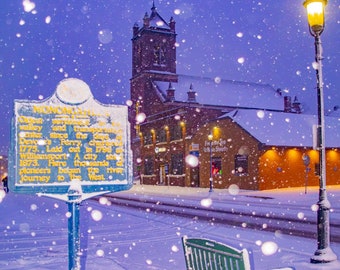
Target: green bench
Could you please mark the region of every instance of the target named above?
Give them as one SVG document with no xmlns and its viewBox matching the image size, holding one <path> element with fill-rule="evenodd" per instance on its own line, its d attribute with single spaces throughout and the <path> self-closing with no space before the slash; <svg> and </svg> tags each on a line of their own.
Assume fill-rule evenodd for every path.
<svg viewBox="0 0 340 270">
<path fill-rule="evenodd" d="M 192 238 L 183 237 L 182 240 L 185 256 L 187 270 L 221 270 L 251 270 L 248 252 L 246 249 L 241 250 L 241 251 L 226 245 L 208 239 Z"/>
<path fill-rule="evenodd" d="M 186 265 L 186 270 L 251 270 L 252 268 L 250 263 L 248 251 L 245 249 L 239 250 L 221 243 L 214 241 L 206 239 L 198 238 L 191 238 L 183 237 L 182 240 L 185 257 Z M 275 268 L 277 269 L 288 270 L 292 270 L 295 268 L 288 267 L 283 268 Z"/>
</svg>

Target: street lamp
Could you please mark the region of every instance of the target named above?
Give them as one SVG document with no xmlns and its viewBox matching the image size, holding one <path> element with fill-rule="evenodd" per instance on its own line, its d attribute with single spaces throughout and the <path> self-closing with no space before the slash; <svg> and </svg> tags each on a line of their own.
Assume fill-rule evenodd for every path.
<svg viewBox="0 0 340 270">
<path fill-rule="evenodd" d="M 213 135 L 211 134 L 209 134 L 208 137 L 210 149 L 210 175 L 209 179 L 210 187 L 209 192 L 213 192 L 213 185 L 212 170 L 212 145 Z"/>
<path fill-rule="evenodd" d="M 318 248 L 311 259 L 311 263 L 325 263 L 333 261 L 337 259 L 337 257 L 330 247 L 329 218 L 330 203 L 327 198 L 326 185 L 326 169 L 325 146 L 325 133 L 324 129 L 325 125 L 324 117 L 323 77 L 322 79 L 322 49 L 320 36 L 324 29 L 325 24 L 324 19 L 324 10 L 328 0 L 306 0 L 303 4 L 307 11 L 309 30 L 311 34 L 315 39 L 315 60 L 317 65 L 316 69 L 317 85 L 317 101 L 318 107 L 317 114 L 318 118 L 317 135 L 317 147 L 319 154 L 319 165 L 318 169 L 319 183 L 319 196 L 317 216 L 317 234 Z"/>
</svg>

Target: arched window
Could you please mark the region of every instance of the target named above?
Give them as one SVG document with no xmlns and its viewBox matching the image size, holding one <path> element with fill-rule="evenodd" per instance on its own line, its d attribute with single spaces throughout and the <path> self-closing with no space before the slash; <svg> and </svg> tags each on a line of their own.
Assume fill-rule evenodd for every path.
<svg viewBox="0 0 340 270">
<path fill-rule="evenodd" d="M 165 60 L 165 53 L 164 48 L 163 48 L 159 45 L 158 45 L 154 47 L 154 65 L 159 65 L 157 66 L 165 65 L 166 61 Z"/>
<path fill-rule="evenodd" d="M 158 143 L 162 142 L 166 142 L 167 141 L 166 134 L 166 130 L 163 128 L 157 131 L 156 142 Z"/>
<path fill-rule="evenodd" d="M 171 157 L 171 174 L 176 175 L 182 175 L 184 172 L 184 167 L 183 162 L 184 164 L 183 155 L 184 154 L 180 153 L 178 154 L 172 154 Z"/>
<path fill-rule="evenodd" d="M 171 126 L 170 131 L 170 140 L 178 140 L 182 139 L 182 127 L 178 124 L 176 125 Z"/>
</svg>

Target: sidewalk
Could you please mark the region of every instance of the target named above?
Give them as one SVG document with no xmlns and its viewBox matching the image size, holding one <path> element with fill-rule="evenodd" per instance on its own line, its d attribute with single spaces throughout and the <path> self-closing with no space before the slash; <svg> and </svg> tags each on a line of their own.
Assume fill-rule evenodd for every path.
<svg viewBox="0 0 340 270">
<path fill-rule="evenodd" d="M 215 189 L 210 193 L 208 188 L 195 188 L 168 186 L 157 186 L 139 185 L 137 184 L 127 191 L 117 193 L 112 196 L 120 198 L 130 198 L 134 200 L 153 202 L 153 206 L 157 209 L 160 204 L 170 208 L 174 212 L 178 211 L 176 206 L 188 207 L 196 210 L 204 216 L 203 212 L 209 209 L 212 211 L 211 216 L 218 217 L 231 210 L 235 212 L 233 220 L 241 216 L 246 218 L 246 223 L 249 224 L 255 220 L 249 221 L 252 215 L 268 219 L 269 226 L 273 226 L 269 219 L 276 220 L 281 232 L 284 232 L 286 226 L 298 226 L 297 231 L 291 235 L 288 231 L 287 237 L 279 237 L 276 241 L 280 242 L 280 246 L 286 246 L 287 250 L 292 249 L 296 251 L 300 250 L 303 255 L 306 251 L 297 244 L 300 241 L 317 245 L 316 239 L 313 239 L 316 233 L 317 207 L 319 187 L 308 187 L 306 194 L 304 187 L 261 191 L 239 190 L 234 186 L 229 189 Z M 340 186 L 329 186 L 327 189 L 328 198 L 331 204 L 330 218 L 331 228 L 331 233 L 336 234 L 338 233 L 340 221 Z M 308 262 L 308 258 L 298 260 L 287 257 L 287 265 L 293 265 L 299 270 L 320 269 L 329 270 L 340 269 L 340 262 L 336 261 L 326 264 L 312 264 Z M 285 244 L 286 238 L 299 236 L 298 230 L 305 232 L 310 238 L 303 238 L 304 240 L 297 240 L 293 247 L 289 241 Z M 260 264 L 259 260 L 261 257 L 254 247 L 254 260 L 256 260 L 256 266 Z M 335 253 L 339 252 L 338 247 L 339 243 L 331 242 L 331 246 L 335 248 Z M 310 223 L 308 228 L 301 224 Z M 253 234 L 258 234 L 260 230 L 255 230 Z M 314 247 L 310 250 L 312 256 Z M 301 225 L 293 225 L 299 223 L 300 220 Z M 288 254 L 282 256 L 293 256 Z M 264 231 L 268 231 L 267 227 Z"/>
<path fill-rule="evenodd" d="M 295 226 L 293 221 L 300 221 L 314 224 L 309 224 L 309 228 L 315 237 L 316 231 L 318 193 L 318 187 L 308 187 L 306 194 L 304 187 L 261 191 L 238 190 L 235 186 L 229 190 L 225 189 L 221 190 L 215 189 L 210 193 L 208 188 L 197 188 L 138 185 L 133 186 L 130 190 L 111 194 L 111 196 L 119 198 L 129 198 L 136 201 L 153 203 L 152 209 L 156 210 L 158 206 L 168 207 L 171 211 L 176 212 L 180 205 L 186 212 L 186 208 L 195 209 L 198 213 L 210 211 L 212 217 L 221 216 L 223 212 L 235 211 L 235 220 L 240 216 L 246 216 L 267 217 L 269 226 L 273 225 L 269 220 L 277 218 L 277 225 L 283 227 L 280 231 L 284 232 L 284 224 L 291 223 Z M 309 263 L 309 258 L 317 244 L 313 236 L 308 238 L 294 239 L 300 235 L 287 233 L 285 237 L 280 236 L 276 239 L 281 247 L 282 257 L 280 260 L 287 260 L 286 265 L 293 265 L 299 270 L 320 269 L 329 270 L 340 269 L 340 262 L 338 261 L 326 264 L 313 264 Z M 328 186 L 327 191 L 328 197 L 331 204 L 330 218 L 331 226 L 331 232 L 336 234 L 339 229 L 340 219 L 340 186 Z M 255 265 L 260 265 L 262 260 L 256 247 L 253 247 L 254 254 Z M 301 251 L 301 257 L 308 257 L 303 259 L 297 259 L 289 253 L 283 254 L 289 250 Z M 339 251 L 339 246 L 338 242 L 331 242 L 334 251 L 337 255 Z M 307 249 L 311 253 L 306 255 L 305 247 L 312 243 L 313 247 Z M 302 224 L 297 230 L 305 231 L 307 230 Z M 309 243 L 304 246 L 305 248 L 301 248 L 299 242 Z M 261 234 L 260 230 L 255 230 L 254 234 Z M 289 241 L 285 239 L 293 239 L 295 240 Z M 296 242 L 292 247 L 292 241 Z M 250 224 L 250 220 L 246 223 Z M 270 258 L 265 258 L 266 261 Z"/>
<path fill-rule="evenodd" d="M 306 194 L 305 193 L 305 187 L 297 187 L 280 189 L 264 190 L 260 191 L 246 190 L 241 190 L 236 187 L 236 185 L 232 185 L 229 189 L 213 189 L 212 194 L 223 195 L 249 195 L 263 197 L 285 198 L 287 194 L 294 194 L 303 200 L 307 197 L 311 197 L 318 196 L 318 192 L 319 188 L 315 186 L 311 187 L 307 187 Z M 154 185 L 141 185 L 137 183 L 129 190 L 124 192 L 132 193 L 130 192 L 138 192 L 146 194 L 150 193 L 155 194 L 161 194 L 168 195 L 172 194 L 179 195 L 192 196 L 190 195 L 199 196 L 206 196 L 207 193 L 209 193 L 209 188 L 185 187 L 174 186 Z M 334 195 L 340 195 L 340 185 L 334 185 L 332 186 L 327 186 L 327 191 L 330 198 Z M 337 200 L 340 201 L 340 198 Z"/>
<path fill-rule="evenodd" d="M 218 222 L 235 226 L 239 226 L 244 223 L 256 229 L 260 229 L 262 223 L 266 226 L 269 221 L 270 225 L 266 230 L 281 230 L 283 233 L 310 238 L 315 238 L 316 234 L 318 202 L 318 187 L 308 187 L 306 194 L 304 187 L 259 191 L 239 190 L 235 187 L 229 189 L 216 189 L 209 193 L 209 188 L 195 188 L 172 186 L 162 186 L 140 185 L 137 184 L 127 191 L 112 194 L 111 196 L 131 200 L 129 204 L 133 204 L 137 207 L 143 207 L 135 204 L 143 202 L 150 203 L 147 207 L 151 207 L 155 210 L 171 209 L 172 212 L 189 217 L 197 217 L 208 220 L 211 219 Z M 331 207 L 329 214 L 331 241 L 340 243 L 340 186 L 330 186 L 327 191 L 328 197 Z"/>
<path fill-rule="evenodd" d="M 183 203 L 195 203 L 199 202 L 202 206 L 213 207 L 211 208 L 221 207 L 228 204 L 239 210 L 243 210 L 252 211 L 259 206 L 259 211 L 263 211 L 266 208 L 270 208 L 275 212 L 282 213 L 284 212 L 288 215 L 295 210 L 300 209 L 311 214 L 316 214 L 319 188 L 317 187 L 308 187 L 306 194 L 304 187 L 291 188 L 261 191 L 239 190 L 234 186 L 228 189 L 215 189 L 210 193 L 208 188 L 196 188 L 172 186 L 159 186 L 143 185 L 135 184 L 130 190 L 117 193 L 113 196 L 124 197 L 128 197 L 132 198 L 137 196 L 152 199 L 167 200 L 176 198 Z M 331 204 L 331 214 L 332 219 L 336 219 L 340 224 L 340 185 L 336 186 L 331 186 L 327 187 L 328 198 Z M 210 199 L 210 205 L 203 205 L 208 202 Z M 250 204 L 254 207 L 251 210 Z"/>
<path fill-rule="evenodd" d="M 155 210 L 166 211 L 170 208 L 173 213 L 190 217 L 197 217 L 235 226 L 239 226 L 244 223 L 256 229 L 261 229 L 263 223 L 267 230 L 279 230 L 286 234 L 311 238 L 315 238 L 316 234 L 318 202 L 318 187 L 309 187 L 305 193 L 305 187 L 260 191 L 238 190 L 235 186 L 230 189 L 216 189 L 211 192 L 206 188 L 194 188 L 171 186 L 134 185 L 130 190 L 112 194 L 111 196 L 122 199 L 130 199 L 129 205 L 139 208 L 150 207 Z M 331 241 L 340 243 L 340 186 L 330 186 L 327 193 L 331 207 L 329 212 L 330 222 Z M 147 206 L 139 205 L 144 202 L 147 203 Z M 266 226 L 269 221 L 270 226 Z"/>
</svg>

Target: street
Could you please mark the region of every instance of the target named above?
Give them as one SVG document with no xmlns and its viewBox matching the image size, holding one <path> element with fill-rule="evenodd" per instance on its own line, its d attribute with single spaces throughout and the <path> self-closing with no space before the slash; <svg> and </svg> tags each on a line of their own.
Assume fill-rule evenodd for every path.
<svg viewBox="0 0 340 270">
<path fill-rule="evenodd" d="M 149 207 L 132 208 L 112 204 L 112 197 L 105 196 L 92 200 L 88 200 L 82 203 L 80 223 L 81 231 L 81 245 L 83 252 L 81 257 L 83 269 L 184 269 L 184 259 L 181 241 L 181 237 L 185 235 L 192 237 L 204 237 L 226 243 L 237 248 L 246 247 L 250 254 L 256 269 L 269 269 L 286 266 L 300 266 L 296 269 L 339 269 L 337 268 L 320 268 L 320 265 L 313 265 L 309 263 L 310 257 L 314 251 L 316 244 L 314 239 L 310 239 L 286 235 L 278 231 L 274 232 L 250 229 L 246 226 L 238 227 L 198 218 L 191 218 L 165 214 L 158 211 L 154 211 Z M 13 194 L 9 192 L 0 205 L 0 211 L 7 214 L 2 216 L 0 228 L 3 233 L 0 244 L 0 269 L 66 269 L 68 252 L 67 245 L 67 205 L 63 202 L 43 197 Z M 340 254 L 340 244 L 333 244 L 333 248 L 336 253 Z M 169 212 L 175 210 L 168 206 Z M 141 201 L 145 195 L 140 195 Z"/>
</svg>

